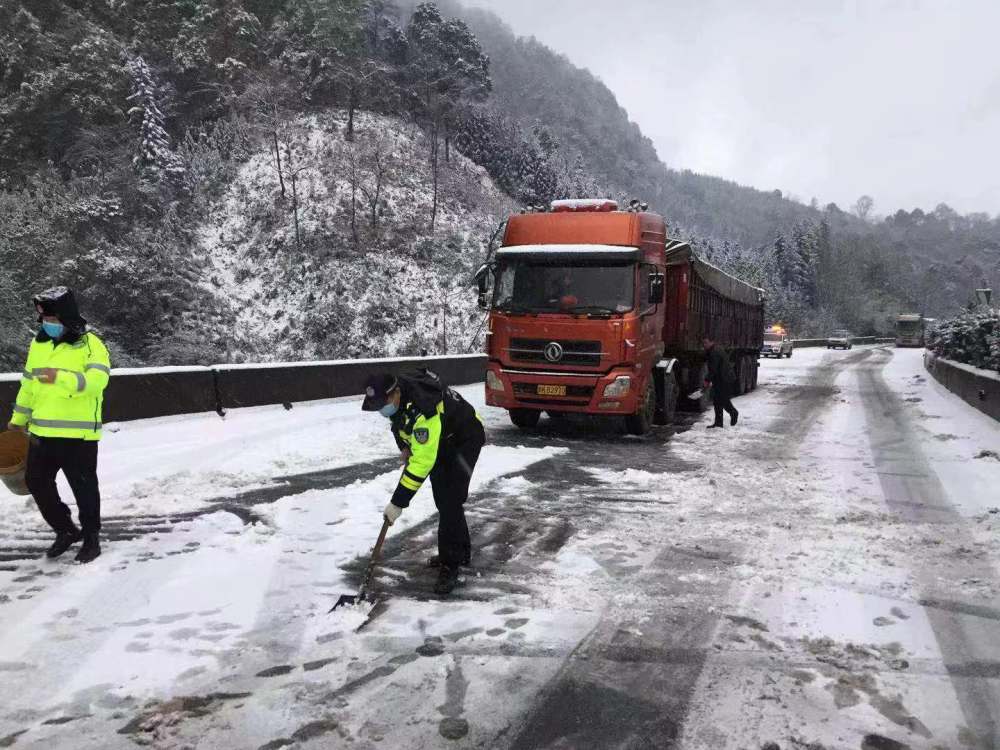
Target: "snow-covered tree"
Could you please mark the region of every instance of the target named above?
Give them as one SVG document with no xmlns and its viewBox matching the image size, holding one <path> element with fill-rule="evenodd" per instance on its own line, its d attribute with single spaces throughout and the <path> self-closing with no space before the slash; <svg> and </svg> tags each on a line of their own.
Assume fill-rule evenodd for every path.
<svg viewBox="0 0 1000 750">
<path fill-rule="evenodd" d="M 1000 312 L 986 310 L 966 312 L 954 318 L 938 323 L 929 336 L 928 346 L 938 355 L 950 359 L 982 368 L 1000 371 Z"/>
<path fill-rule="evenodd" d="M 143 58 L 137 55 L 127 59 L 126 64 L 132 81 L 132 92 L 128 99 L 131 104 L 128 116 L 139 129 L 139 142 L 138 151 L 133 159 L 133 165 L 140 173 L 152 176 L 157 180 L 181 180 L 184 175 L 183 164 L 171 148 L 170 138 L 164 125 L 165 118 L 160 108 L 158 91 L 152 72 Z"/>
</svg>

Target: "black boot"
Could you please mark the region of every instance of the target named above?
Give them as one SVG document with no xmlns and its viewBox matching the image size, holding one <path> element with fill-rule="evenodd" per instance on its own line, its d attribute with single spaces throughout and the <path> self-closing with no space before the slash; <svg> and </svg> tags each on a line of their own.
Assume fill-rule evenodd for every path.
<svg viewBox="0 0 1000 750">
<path fill-rule="evenodd" d="M 737 424 L 739 416 L 739 412 L 738 411 L 734 411 L 731 415 L 731 426 L 735 426 Z"/>
<path fill-rule="evenodd" d="M 84 542 L 75 559 L 78 563 L 85 564 L 91 562 L 101 555 L 101 551 L 98 532 L 88 532 L 84 537 Z"/>
<path fill-rule="evenodd" d="M 429 558 L 427 562 L 427 566 L 433 568 L 440 568 L 442 564 L 440 555 L 434 555 Z M 467 555 L 460 565 L 465 566 L 469 566 L 471 563 L 471 557 Z"/>
<path fill-rule="evenodd" d="M 441 566 L 438 579 L 434 587 L 434 592 L 439 595 L 447 595 L 454 589 L 458 582 L 459 574 L 459 568 L 455 567 Z"/>
<path fill-rule="evenodd" d="M 708 429 L 718 428 L 722 428 L 725 426 L 721 423 L 714 423 L 707 426 Z"/>
<path fill-rule="evenodd" d="M 46 553 L 47 558 L 52 559 L 57 558 L 69 549 L 74 544 L 82 538 L 82 533 L 78 529 L 74 528 L 70 531 L 66 531 L 58 532 L 55 540 Z"/>
</svg>

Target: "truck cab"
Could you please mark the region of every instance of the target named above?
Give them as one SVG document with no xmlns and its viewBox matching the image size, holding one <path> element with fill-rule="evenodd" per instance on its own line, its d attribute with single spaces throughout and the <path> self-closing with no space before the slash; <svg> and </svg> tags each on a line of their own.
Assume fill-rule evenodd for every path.
<svg viewBox="0 0 1000 750">
<path fill-rule="evenodd" d="M 925 343 L 925 320 L 922 315 L 912 313 L 908 314 L 900 314 L 897 318 L 895 324 L 895 347 L 923 347 Z"/>
<path fill-rule="evenodd" d="M 550 212 L 511 216 L 494 262 L 480 272 L 481 298 L 491 306 L 487 344 L 486 403 L 508 409 L 512 421 L 520 427 L 534 427 L 541 414 L 587 413 L 624 416 L 631 432 L 647 432 L 657 409 L 652 370 L 663 353 L 665 253 L 666 229 L 662 217 L 641 210 L 619 211 L 614 200 L 555 201 Z M 486 276 L 492 277 L 492 295 L 487 294 Z"/>
</svg>

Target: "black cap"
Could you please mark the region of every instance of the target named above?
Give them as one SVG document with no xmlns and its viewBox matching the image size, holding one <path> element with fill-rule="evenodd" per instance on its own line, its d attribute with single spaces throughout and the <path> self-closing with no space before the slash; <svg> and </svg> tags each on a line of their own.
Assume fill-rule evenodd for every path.
<svg viewBox="0 0 1000 750">
<path fill-rule="evenodd" d="M 379 373 L 369 377 L 366 384 L 365 397 L 362 406 L 362 411 L 379 411 L 388 401 L 389 394 L 399 385 L 396 377 L 389 373 Z"/>
</svg>

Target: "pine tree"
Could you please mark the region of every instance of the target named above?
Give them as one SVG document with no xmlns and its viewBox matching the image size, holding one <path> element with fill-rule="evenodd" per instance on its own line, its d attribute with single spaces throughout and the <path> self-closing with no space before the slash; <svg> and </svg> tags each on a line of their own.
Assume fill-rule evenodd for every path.
<svg viewBox="0 0 1000 750">
<path fill-rule="evenodd" d="M 164 126 L 164 117 L 159 105 L 157 89 L 152 73 L 142 56 L 135 56 L 128 59 L 126 63 L 132 82 L 132 94 L 127 98 L 133 104 L 128 113 L 133 122 L 137 124 L 140 138 L 138 152 L 133 159 L 133 165 L 140 173 L 148 175 L 157 180 L 181 180 L 184 175 L 183 165 L 170 146 L 170 138 Z"/>
</svg>

